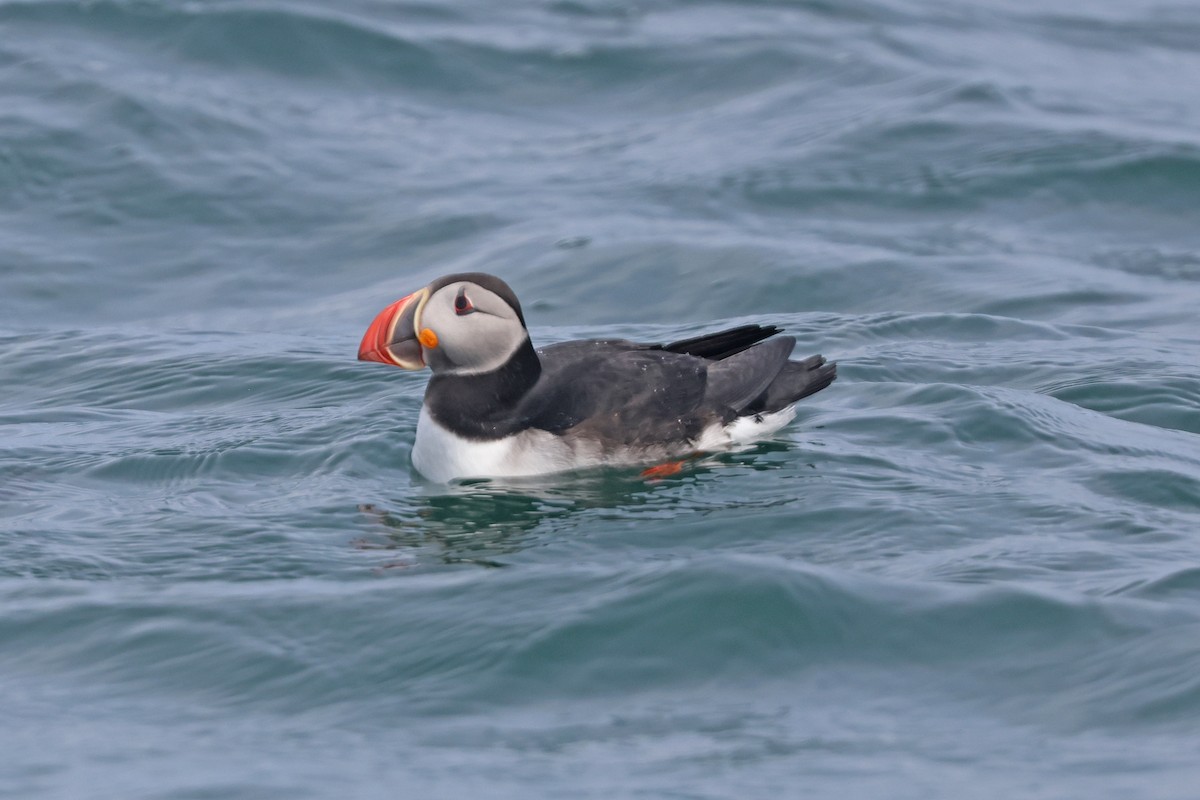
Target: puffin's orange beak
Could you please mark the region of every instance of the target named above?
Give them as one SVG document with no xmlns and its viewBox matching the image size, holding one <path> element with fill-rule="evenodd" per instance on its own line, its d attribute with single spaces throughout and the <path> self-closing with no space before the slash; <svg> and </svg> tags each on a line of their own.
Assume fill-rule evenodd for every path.
<svg viewBox="0 0 1200 800">
<path fill-rule="evenodd" d="M 429 290 L 425 288 L 405 297 L 390 305 L 377 315 L 366 331 L 359 348 L 358 360 L 374 361 L 407 369 L 420 369 L 425 366 L 420 343 L 417 335 L 420 313 L 429 297 Z"/>
</svg>

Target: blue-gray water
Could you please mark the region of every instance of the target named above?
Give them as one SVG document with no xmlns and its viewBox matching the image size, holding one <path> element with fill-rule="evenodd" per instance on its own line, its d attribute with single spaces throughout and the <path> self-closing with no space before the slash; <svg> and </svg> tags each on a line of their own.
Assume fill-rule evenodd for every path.
<svg viewBox="0 0 1200 800">
<path fill-rule="evenodd" d="M 1111 0 L 1052 7 L 1033 0 L 758 0 L 129 1 L 0 0 L 0 796 L 19 798 L 950 798 L 1188 798 L 1200 781 L 1200 9 L 1193 3 Z M 440 274 L 468 268 L 498 272 L 520 293 L 537 342 L 613 334 L 657 341 L 751 320 L 787 326 L 803 353 L 838 359 L 842 375 L 777 440 L 650 483 L 633 471 L 584 474 L 511 487 L 425 485 L 407 463 L 425 376 L 354 361 L 358 338 L 378 309 Z"/>
</svg>

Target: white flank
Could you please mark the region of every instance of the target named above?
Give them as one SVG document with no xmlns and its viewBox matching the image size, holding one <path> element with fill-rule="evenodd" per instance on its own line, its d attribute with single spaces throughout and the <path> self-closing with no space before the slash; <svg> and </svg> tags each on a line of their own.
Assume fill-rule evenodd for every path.
<svg viewBox="0 0 1200 800">
<path fill-rule="evenodd" d="M 713 426 L 705 431 L 696 442 L 673 447 L 669 444 L 643 451 L 627 449 L 605 453 L 594 447 L 572 446 L 559 436 L 543 431 L 531 430 L 497 441 L 474 441 L 460 437 L 437 423 L 423 405 L 420 413 L 412 455 L 414 467 L 428 480 L 444 483 L 463 478 L 498 478 L 530 476 L 604 465 L 630 465 L 690 455 L 695 452 L 723 451 L 747 445 L 776 433 L 795 417 L 795 407 L 791 406 L 772 413 L 739 418 L 725 427 Z"/>
<path fill-rule="evenodd" d="M 728 425 L 725 429 L 733 445 L 742 445 L 749 444 L 775 434 L 794 419 L 796 413 L 794 404 L 768 414 L 743 417 L 737 419 Z"/>
</svg>

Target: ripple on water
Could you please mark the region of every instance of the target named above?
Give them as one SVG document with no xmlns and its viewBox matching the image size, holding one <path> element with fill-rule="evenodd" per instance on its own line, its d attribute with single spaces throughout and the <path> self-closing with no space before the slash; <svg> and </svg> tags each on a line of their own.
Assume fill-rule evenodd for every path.
<svg viewBox="0 0 1200 800">
<path fill-rule="evenodd" d="M 231 2 L 0 0 L 0 672 L 5 688 L 0 790 L 19 797 L 141 797 L 449 796 L 794 796 L 798 774 L 813 796 L 1187 798 L 1196 782 L 1200 474 L 1196 318 L 1200 146 L 1194 97 L 1196 11 L 1118 0 L 1048 15 L 1019 0 L 950 4 L 895 0 L 706 2 L 383 0 Z M 437 275 L 472 268 L 502 273 L 523 298 L 537 343 L 608 334 L 658 342 L 744 322 L 776 323 L 841 365 L 837 384 L 801 404 L 795 424 L 760 447 L 698 459 L 676 476 L 646 482 L 636 469 L 437 487 L 414 475 L 408 458 L 425 377 L 353 361 L 359 334 L 381 306 Z"/>
<path fill-rule="evenodd" d="M 1066 729 L 1157 720 L 1184 725 L 1200 704 L 1196 675 L 1188 666 L 1197 655 L 1195 616 L 1132 598 L 1078 599 L 1015 587 L 934 588 L 764 558 L 741 557 L 662 562 L 616 573 L 596 568 L 494 574 L 484 583 L 465 573 L 339 586 L 320 579 L 261 586 L 224 583 L 113 588 L 66 583 L 22 599 L 21 611 L 0 621 L 0 632 L 23 656 L 6 667 L 106 685 L 111 691 L 186 696 L 208 706 L 256 711 L 324 710 L 334 716 L 358 691 L 343 679 L 350 674 L 373 685 L 379 720 L 425 714 L 498 712 L 527 704 L 717 686 L 736 687 L 783 680 L 808 681 L 835 668 L 854 680 L 885 668 L 965 697 L 990 685 L 977 702 L 1018 718 Z M 532 600 L 571 583 L 589 589 L 552 608 Z M 485 595 L 506 611 L 488 618 L 469 611 Z M 422 646 L 397 648 L 395 642 L 420 640 Z"/>
</svg>

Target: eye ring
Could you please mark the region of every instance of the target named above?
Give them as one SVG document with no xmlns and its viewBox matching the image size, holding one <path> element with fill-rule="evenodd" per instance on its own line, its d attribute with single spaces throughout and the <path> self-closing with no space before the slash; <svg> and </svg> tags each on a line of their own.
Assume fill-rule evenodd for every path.
<svg viewBox="0 0 1200 800">
<path fill-rule="evenodd" d="M 475 308 L 472 302 L 466 295 L 464 290 L 460 290 L 454 301 L 454 307 L 456 314 L 461 316 L 473 312 Z"/>
</svg>

